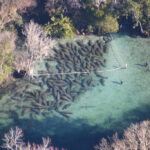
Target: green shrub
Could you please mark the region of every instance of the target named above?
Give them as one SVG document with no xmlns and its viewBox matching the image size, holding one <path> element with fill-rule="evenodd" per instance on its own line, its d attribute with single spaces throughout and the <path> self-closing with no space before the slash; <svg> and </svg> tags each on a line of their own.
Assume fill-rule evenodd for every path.
<svg viewBox="0 0 150 150">
<path fill-rule="evenodd" d="M 88 33 L 93 33 L 94 32 L 93 27 L 92 25 L 88 25 L 87 28 Z"/>
<path fill-rule="evenodd" d="M 8 23 L 10 24 L 7 24 L 3 30 L 6 31 L 12 32 L 16 34 L 17 36 L 18 34 L 18 33 L 17 29 L 16 29 L 14 24 L 12 23 Z"/>
<path fill-rule="evenodd" d="M 109 16 L 105 16 L 104 20 L 102 20 L 96 23 L 96 27 L 101 29 L 102 32 L 106 33 L 110 33 L 117 32 L 119 29 L 119 25 L 117 19 L 112 17 L 113 16 L 107 15 Z"/>
<path fill-rule="evenodd" d="M 3 42 L 5 43 L 0 43 L 0 83 L 2 83 L 5 78 L 9 75 L 11 74 L 13 66 L 12 68 L 12 66 L 13 52 L 11 51 L 12 49 L 10 42 Z"/>
<path fill-rule="evenodd" d="M 67 17 L 63 17 L 65 16 L 61 15 L 60 18 L 57 18 L 53 16 L 52 18 L 51 16 L 51 21 L 46 24 L 45 27 L 45 31 L 50 35 L 54 37 L 63 38 L 72 38 L 74 36 L 74 32 L 75 30 L 69 18 Z"/>
</svg>

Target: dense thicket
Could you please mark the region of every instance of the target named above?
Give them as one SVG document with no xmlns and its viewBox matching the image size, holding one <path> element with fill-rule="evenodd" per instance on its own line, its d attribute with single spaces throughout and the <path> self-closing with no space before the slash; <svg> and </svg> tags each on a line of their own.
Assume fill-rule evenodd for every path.
<svg viewBox="0 0 150 150">
<path fill-rule="evenodd" d="M 12 73 L 13 67 L 13 58 L 15 55 L 15 51 L 14 53 L 15 47 L 16 47 L 15 42 L 17 38 L 17 30 L 15 27 L 16 25 L 19 26 L 23 25 L 23 19 L 21 13 L 23 14 L 24 13 L 27 11 L 27 8 L 35 7 L 36 5 L 36 1 L 34 0 L 23 1 L 21 0 L 0 0 L 0 84 Z"/>
<path fill-rule="evenodd" d="M 150 26 L 150 0 L 81 0 L 65 0 L 67 1 L 59 0 L 55 1 L 51 0 L 47 0 L 45 7 L 51 18 L 54 14 L 56 16 L 54 17 L 59 17 L 61 13 L 65 16 L 69 17 L 72 21 L 75 28 L 82 32 L 89 33 L 93 32 L 97 34 L 101 34 L 113 32 L 117 32 L 119 29 L 119 21 L 122 17 L 126 17 L 126 20 L 130 19 L 131 21 L 130 23 L 132 27 L 132 29 L 139 27 L 142 34 L 146 36 L 150 35 L 149 34 Z"/>
</svg>

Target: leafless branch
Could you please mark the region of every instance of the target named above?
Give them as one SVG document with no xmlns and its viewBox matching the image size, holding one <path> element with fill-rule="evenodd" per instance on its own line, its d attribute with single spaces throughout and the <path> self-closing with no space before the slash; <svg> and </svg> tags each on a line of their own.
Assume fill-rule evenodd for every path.
<svg viewBox="0 0 150 150">
<path fill-rule="evenodd" d="M 10 150 L 59 150 L 59 149 L 55 147 L 51 146 L 51 142 L 50 138 L 42 138 L 43 143 L 41 144 L 31 144 L 28 142 L 27 146 L 23 141 L 23 133 L 22 129 L 21 129 L 17 127 L 14 129 L 10 129 L 9 133 L 8 133 L 4 135 L 4 140 L 3 138 L 4 143 L 2 147 L 7 149 Z M 66 150 L 63 148 L 61 149 L 60 150 Z"/>
<path fill-rule="evenodd" d="M 15 130 L 11 129 L 10 129 L 9 133 L 8 133 L 4 135 L 4 140 L 3 138 L 4 143 L 2 147 L 7 149 L 14 150 L 20 149 L 21 150 L 22 146 L 23 148 L 24 143 L 22 139 L 23 135 L 23 134 L 22 130 L 17 127 L 16 128 Z"/>
<path fill-rule="evenodd" d="M 26 51 L 18 54 L 15 59 L 15 63 L 17 70 L 20 70 L 26 68 L 25 70 L 26 70 L 28 74 L 32 74 L 34 69 L 34 65 L 37 60 L 38 60 L 42 61 L 43 57 L 50 56 L 48 55 L 52 54 L 52 49 L 55 43 L 55 41 L 53 40 L 45 34 L 43 27 L 37 24 L 32 21 L 30 23 L 25 25 L 25 29 L 24 29 L 23 33 L 26 37 L 25 46 L 26 44 Z M 20 60 L 21 62 L 18 65 L 18 63 Z"/>
</svg>

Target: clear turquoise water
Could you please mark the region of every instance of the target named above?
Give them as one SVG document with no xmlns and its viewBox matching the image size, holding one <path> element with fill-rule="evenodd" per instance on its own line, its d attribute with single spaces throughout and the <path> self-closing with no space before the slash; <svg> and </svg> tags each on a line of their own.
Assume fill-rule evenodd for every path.
<svg viewBox="0 0 150 150">
<path fill-rule="evenodd" d="M 120 133 L 132 123 L 141 121 L 150 118 L 150 111 L 149 107 L 150 103 L 150 93 L 149 95 L 150 87 L 150 73 L 146 68 L 142 66 L 146 61 L 150 63 L 150 39 L 134 38 L 124 35 L 114 34 L 113 36 L 114 40 L 110 44 L 110 51 L 107 57 L 107 68 L 103 68 L 106 70 L 113 69 L 116 67 L 123 66 L 127 63 L 129 68 L 125 69 L 122 69 L 114 71 L 106 71 L 102 74 L 108 78 L 105 83 L 105 86 L 97 86 L 93 88 L 89 88 L 87 92 L 79 96 L 79 98 L 66 110 L 72 113 L 68 119 L 63 117 L 56 113 L 50 114 L 47 116 L 36 115 L 36 116 L 25 113 L 25 115 L 21 115 L 21 112 L 25 104 L 28 104 L 28 100 L 26 103 L 21 97 L 19 100 L 13 100 L 9 97 L 18 89 L 24 89 L 25 83 L 21 81 L 14 91 L 12 90 L 2 97 L 0 101 L 0 126 L 2 133 L 8 131 L 8 128 L 13 127 L 17 125 L 23 129 L 26 141 L 31 140 L 29 141 L 40 142 L 42 137 L 48 136 L 52 138 L 52 143 L 59 147 L 65 147 L 71 150 L 92 150 L 94 145 L 98 143 L 100 138 L 110 136 L 116 131 Z M 96 39 L 99 37 L 92 36 L 86 37 L 85 41 L 88 39 Z M 120 80 L 122 80 L 124 84 L 120 85 Z M 41 65 L 37 67 L 41 69 Z M 79 38 L 84 38 L 82 37 L 76 37 Z M 15 106 L 20 106 L 19 108 Z"/>
</svg>

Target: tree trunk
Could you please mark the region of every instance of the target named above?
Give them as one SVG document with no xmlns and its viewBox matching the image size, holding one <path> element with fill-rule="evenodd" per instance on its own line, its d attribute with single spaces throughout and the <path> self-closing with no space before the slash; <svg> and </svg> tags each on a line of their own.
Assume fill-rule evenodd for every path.
<svg viewBox="0 0 150 150">
<path fill-rule="evenodd" d="M 143 33 L 143 28 L 141 22 L 139 20 L 139 24 L 141 33 Z"/>
</svg>

